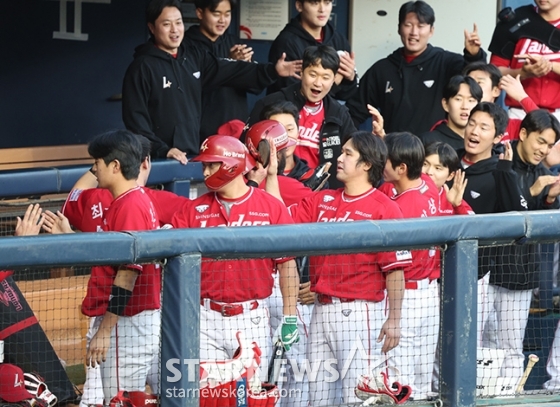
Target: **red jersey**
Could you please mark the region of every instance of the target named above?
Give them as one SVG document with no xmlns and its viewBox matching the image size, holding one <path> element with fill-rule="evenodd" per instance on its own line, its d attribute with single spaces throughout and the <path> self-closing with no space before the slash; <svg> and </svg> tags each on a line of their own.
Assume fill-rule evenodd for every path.
<svg viewBox="0 0 560 407">
<path fill-rule="evenodd" d="M 299 114 L 299 132 L 298 145 L 295 150 L 295 154 L 302 159 L 306 160 L 310 168 L 316 168 L 319 164 L 320 137 L 320 133 L 324 120 L 325 113 L 323 101 L 321 101 L 317 104 L 306 104 L 301 110 Z"/>
<path fill-rule="evenodd" d="M 359 299 L 378 302 L 385 298 L 385 273 L 391 270 L 400 269 L 410 264 L 412 257 L 409 251 L 404 250 L 396 252 L 386 252 L 315 256 L 309 257 L 311 290 L 318 293 L 342 298 Z M 359 196 L 348 196 L 342 188 L 337 190 L 327 190 L 319 191 L 290 208 L 292 215 L 297 223 L 328 222 L 347 222 L 369 220 L 397 219 L 402 218 L 402 214 L 398 206 L 383 194 L 374 188 Z"/>
<path fill-rule="evenodd" d="M 174 216 L 172 223 L 173 227 L 182 228 L 232 227 L 283 224 L 289 224 L 294 223 L 283 203 L 276 198 L 262 190 L 250 187 L 248 192 L 242 197 L 232 201 L 221 198 L 215 193 L 210 192 L 192 201 Z M 272 274 L 275 268 L 275 262 L 285 262 L 293 258 L 289 257 L 275 260 L 268 259 L 227 260 L 221 261 L 206 258 L 202 263 L 201 286 L 201 298 L 207 298 L 217 301 L 229 303 L 268 298 L 271 294 L 273 286 Z"/>
<path fill-rule="evenodd" d="M 459 206 L 455 207 L 447 200 L 445 188 L 441 187 L 439 193 L 438 199 L 439 203 L 439 212 L 440 216 L 457 215 L 470 215 L 474 214 L 474 212 L 468 203 L 463 199 Z"/>
<path fill-rule="evenodd" d="M 552 72 L 542 77 L 527 78 L 523 80 L 523 86 L 529 97 L 539 106 L 546 109 L 553 110 L 560 108 L 560 76 Z M 522 38 L 517 43 L 513 55 L 518 55 L 529 54 L 541 56 L 551 61 L 560 62 L 560 52 L 554 52 L 547 46 L 535 40 L 526 38 Z M 524 63 L 524 59 L 514 58 L 510 60 L 505 59 L 496 55 L 492 55 L 489 62 L 499 67 L 508 67 L 512 69 L 521 69 Z M 506 95 L 505 104 L 512 107 L 522 107 L 519 103 L 507 96 Z M 549 23 L 556 27 L 560 24 L 560 19 Z"/>
<path fill-rule="evenodd" d="M 153 230 L 159 228 L 159 220 L 155 209 L 145 190 L 141 187 L 135 187 L 117 197 L 111 204 L 105 214 L 103 231 L 128 231 Z M 138 271 L 138 276 L 135 283 L 132 295 L 124 311 L 124 316 L 132 316 L 146 310 L 160 309 L 161 277 L 160 265 L 154 264 L 128 264 L 123 266 Z M 82 312 L 89 316 L 99 316 L 105 314 L 111 293 L 111 289 L 119 267 L 100 266 L 102 267 L 92 267 L 92 273 L 88 285 L 86 297 L 82 304 Z"/>
<path fill-rule="evenodd" d="M 383 188 L 391 200 L 397 203 L 401 210 L 404 218 L 413 218 L 439 216 L 439 196 L 437 188 L 429 176 L 422 174 L 421 184 L 417 187 L 408 189 L 398 195 L 390 183 Z M 440 277 L 439 262 L 439 253 L 434 249 L 428 250 L 412 250 L 413 261 L 411 265 L 405 268 L 405 281 L 411 281 L 422 280 L 426 278 L 435 279 Z"/>
<path fill-rule="evenodd" d="M 285 176 L 278 176 L 278 181 L 280 193 L 286 207 L 288 207 L 299 202 L 304 198 L 313 194 L 312 190 L 301 182 L 293 178 Z M 259 186 L 259 188 L 264 190 L 266 186 L 266 178 Z"/>
</svg>

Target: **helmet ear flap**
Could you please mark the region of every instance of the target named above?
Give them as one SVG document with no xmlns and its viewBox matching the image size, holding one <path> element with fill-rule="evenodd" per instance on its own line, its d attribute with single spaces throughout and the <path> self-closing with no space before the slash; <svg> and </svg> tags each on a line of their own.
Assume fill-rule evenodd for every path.
<svg viewBox="0 0 560 407">
<path fill-rule="evenodd" d="M 259 142 L 259 143 L 257 148 L 261 163 L 265 169 L 269 164 L 270 162 L 270 144 L 268 140 L 264 139 Z"/>
</svg>

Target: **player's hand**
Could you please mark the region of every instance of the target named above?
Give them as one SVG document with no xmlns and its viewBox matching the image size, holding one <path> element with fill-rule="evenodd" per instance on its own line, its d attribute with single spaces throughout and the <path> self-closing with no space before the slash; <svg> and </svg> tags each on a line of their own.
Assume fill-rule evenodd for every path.
<svg viewBox="0 0 560 407">
<path fill-rule="evenodd" d="M 384 121 L 383 117 L 379 111 L 371 105 L 367 103 L 367 108 L 369 113 L 372 117 L 372 133 L 382 138 L 385 137 L 384 125 Z"/>
<path fill-rule="evenodd" d="M 101 326 L 91 340 L 86 356 L 86 365 L 90 367 L 95 367 L 106 361 L 106 356 L 109 349 L 110 343 L 110 335 L 111 329 L 102 329 Z"/>
<path fill-rule="evenodd" d="M 519 102 L 524 99 L 528 96 L 524 89 L 522 84 L 520 75 L 517 75 L 515 78 L 509 74 L 502 77 L 499 84 L 499 88 L 504 91 L 505 91 L 508 96 Z"/>
<path fill-rule="evenodd" d="M 305 283 L 300 284 L 298 295 L 298 301 L 302 304 L 306 305 L 313 304 L 315 301 L 315 293 L 310 290 L 311 282 L 307 282 Z"/>
<path fill-rule="evenodd" d="M 48 210 L 46 210 L 43 215 L 44 219 L 44 223 L 41 228 L 47 232 L 53 234 L 57 234 L 74 233 L 69 223 L 68 218 L 59 211 L 58 210 L 56 214 Z"/>
<path fill-rule="evenodd" d="M 257 162 L 256 166 L 252 170 L 248 172 L 246 176 L 247 180 L 250 180 L 255 182 L 259 185 L 264 181 L 267 176 L 267 170 L 264 168 L 260 162 Z"/>
<path fill-rule="evenodd" d="M 286 351 L 288 351 L 293 344 L 299 342 L 299 332 L 297 326 L 297 316 L 283 316 L 282 323 L 277 329 L 273 337 L 273 343 L 275 343 L 280 339 Z"/>
<path fill-rule="evenodd" d="M 467 185 L 468 180 L 466 179 L 464 171 L 460 170 L 456 171 L 454 178 L 453 183 L 451 190 L 445 183 L 444 186 L 446 193 L 446 197 L 449 203 L 456 207 L 460 206 L 462 202 L 464 193 Z"/>
<path fill-rule="evenodd" d="M 298 74 L 301 72 L 302 64 L 302 60 L 290 61 L 286 61 L 286 55 L 284 52 L 277 62 L 275 66 L 277 72 L 279 76 L 283 77 L 287 77 L 291 76 L 301 80 L 301 76 Z"/>
<path fill-rule="evenodd" d="M 473 25 L 473 31 L 471 32 L 465 29 L 464 34 L 465 39 L 464 46 L 468 53 L 473 56 L 478 54 L 480 50 L 481 46 L 481 41 L 478 32 L 478 28 L 476 22 Z"/>
<path fill-rule="evenodd" d="M 278 163 L 277 150 L 273 140 L 272 139 L 268 139 L 270 147 L 270 151 L 269 162 L 267 169 L 267 176 L 277 176 L 278 174 Z"/>
<path fill-rule="evenodd" d="M 338 72 L 343 78 L 353 82 L 356 74 L 355 67 L 356 67 L 355 62 L 355 53 L 353 52 L 349 53 L 346 51 L 339 53 L 340 62 Z"/>
<path fill-rule="evenodd" d="M 501 160 L 512 161 L 513 157 L 513 152 L 511 144 L 509 141 L 505 141 L 503 144 L 505 149 L 505 152 L 499 154 L 499 160 Z"/>
<path fill-rule="evenodd" d="M 400 339 L 401 334 L 400 331 L 400 324 L 391 320 L 392 319 L 387 319 L 383 325 L 377 340 L 378 343 L 383 342 L 382 351 L 384 353 L 386 353 L 398 346 Z"/>
<path fill-rule="evenodd" d="M 42 209 L 39 204 L 32 204 L 28 206 L 23 218 L 17 217 L 17 224 L 15 230 L 15 236 L 29 236 L 38 235 L 44 222 L 44 217 L 40 215 L 42 214 Z"/>
<path fill-rule="evenodd" d="M 560 179 L 559 177 L 553 184 L 552 183 L 547 196 L 548 201 L 552 201 L 556 199 L 560 194 Z"/>
<path fill-rule="evenodd" d="M 553 66 L 551 61 L 543 57 L 538 55 L 528 54 L 519 54 L 514 56 L 514 58 L 519 59 L 524 59 L 525 61 L 521 69 L 521 78 L 523 79 L 533 77 L 541 77 L 546 75 L 552 71 Z"/>
<path fill-rule="evenodd" d="M 236 44 L 230 49 L 229 56 L 230 59 L 239 60 L 249 62 L 251 62 L 252 57 L 254 53 L 253 49 L 245 44 Z"/>
<path fill-rule="evenodd" d="M 180 162 L 181 164 L 186 165 L 188 161 L 186 154 L 186 153 L 176 148 L 171 148 L 168 152 L 167 154 L 167 158 L 171 158 L 176 160 Z"/>
<path fill-rule="evenodd" d="M 530 187 L 530 192 L 531 196 L 538 196 L 544 189 L 544 188 L 557 182 L 560 180 L 560 176 L 550 175 L 543 175 L 538 177 L 534 184 Z"/>
</svg>

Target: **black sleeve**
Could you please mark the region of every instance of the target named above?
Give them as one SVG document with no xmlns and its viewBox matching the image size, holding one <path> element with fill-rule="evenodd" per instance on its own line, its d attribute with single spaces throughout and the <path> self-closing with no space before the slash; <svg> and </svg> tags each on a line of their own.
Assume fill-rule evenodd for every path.
<svg viewBox="0 0 560 407">
<path fill-rule="evenodd" d="M 527 201 L 520 190 L 517 173 L 512 169 L 513 163 L 507 160 L 499 160 L 496 168 L 493 172 L 494 180 L 495 180 L 497 204 L 497 212 L 520 211 L 528 211 L 528 206 Z"/>
<path fill-rule="evenodd" d="M 368 103 L 380 110 L 383 115 L 382 110 L 378 104 L 375 77 L 372 65 L 360 80 L 359 87 L 352 97 L 347 101 L 346 106 L 348 109 L 355 126 L 358 127 L 370 117 L 367 107 Z"/>
</svg>

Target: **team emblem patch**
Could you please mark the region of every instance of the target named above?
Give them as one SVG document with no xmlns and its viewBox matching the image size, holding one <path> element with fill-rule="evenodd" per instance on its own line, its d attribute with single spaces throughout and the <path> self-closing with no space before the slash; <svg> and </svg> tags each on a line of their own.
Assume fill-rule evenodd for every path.
<svg viewBox="0 0 560 407">
<path fill-rule="evenodd" d="M 252 323 L 256 325 L 258 325 L 260 323 L 261 319 L 261 317 L 252 317 L 251 320 Z"/>
<path fill-rule="evenodd" d="M 332 159 L 334 156 L 333 150 L 329 148 L 330 149 L 325 149 L 323 152 L 323 157 L 326 159 Z"/>
<path fill-rule="evenodd" d="M 202 213 L 206 211 L 209 207 L 209 205 L 199 205 L 194 208 L 198 211 L 196 212 Z"/>
<path fill-rule="evenodd" d="M 481 194 L 473 190 L 472 191 L 471 189 L 470 194 L 473 199 L 477 199 Z"/>
<path fill-rule="evenodd" d="M 408 260 L 412 259 L 412 256 L 410 251 L 406 250 L 396 251 L 396 257 L 398 261 Z"/>
<path fill-rule="evenodd" d="M 199 79 L 201 75 L 200 72 L 201 71 L 196 71 L 198 72 L 194 72 L 193 75 L 196 79 Z"/>
<path fill-rule="evenodd" d="M 351 314 L 352 310 L 350 309 L 344 309 L 343 311 L 342 309 L 342 314 L 346 317 L 347 317 Z"/>
<path fill-rule="evenodd" d="M 79 197 L 83 191 L 83 190 L 78 189 L 74 189 L 71 193 L 68 199 L 72 202 L 77 201 Z"/>
<path fill-rule="evenodd" d="M 329 195 L 325 195 L 323 199 L 324 202 L 327 203 L 333 201 L 335 198 L 334 197 Z"/>
<path fill-rule="evenodd" d="M 428 80 L 423 82 L 427 88 L 431 88 L 433 85 L 435 81 L 433 80 Z"/>
</svg>

